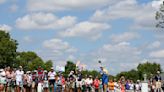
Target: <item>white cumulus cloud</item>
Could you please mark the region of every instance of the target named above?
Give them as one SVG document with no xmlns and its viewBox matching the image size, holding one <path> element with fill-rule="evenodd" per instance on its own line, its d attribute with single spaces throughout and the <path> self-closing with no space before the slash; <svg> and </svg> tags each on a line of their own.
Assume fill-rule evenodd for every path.
<svg viewBox="0 0 164 92">
<path fill-rule="evenodd" d="M 162 49 L 163 50 L 154 51 L 150 53 L 150 57 L 159 58 L 164 58 L 164 50 Z"/>
<path fill-rule="evenodd" d="M 154 0 L 156 1 L 152 1 L 152 7 L 157 8 L 155 9 L 159 10 L 161 3 L 162 5 L 164 0 Z"/>
<path fill-rule="evenodd" d="M 138 33 L 132 32 L 124 32 L 126 33 L 118 34 L 119 35 L 115 34 L 111 35 L 110 37 L 113 42 L 119 42 L 128 41 L 139 38 L 140 37 Z"/>
<path fill-rule="evenodd" d="M 92 21 L 107 21 L 119 19 L 121 18 L 132 19 L 134 23 L 132 27 L 131 27 L 132 29 L 145 28 L 154 28 L 155 26 L 156 21 L 155 20 L 155 14 L 156 10 L 152 5 L 153 2 L 149 2 L 145 4 L 139 4 L 137 0 L 123 0 L 115 4 L 111 5 L 107 8 L 101 9 L 96 11 L 91 18 Z"/>
<path fill-rule="evenodd" d="M 11 31 L 12 27 L 8 26 L 10 25 L 3 24 L 1 25 L 0 26 L 0 30 L 8 32 Z"/>
<path fill-rule="evenodd" d="M 37 0 L 28 0 L 27 9 L 30 11 L 57 11 L 70 10 L 74 10 L 89 9 L 94 9 L 99 8 L 105 6 L 109 4 L 115 3 L 116 2 L 121 0 L 45 0 L 47 1 L 41 0 L 43 1 Z"/>
<path fill-rule="evenodd" d="M 48 13 L 38 12 L 40 13 L 36 13 L 28 14 L 26 15 L 21 18 L 18 18 L 16 21 L 16 26 L 21 29 L 63 29 L 71 26 L 76 23 L 76 17 L 69 16 L 65 16 L 61 18 L 59 18 L 53 14 L 52 13 Z"/>
<path fill-rule="evenodd" d="M 43 46 L 45 48 L 48 50 L 50 50 L 50 52 L 55 54 L 56 55 L 62 55 L 66 53 L 72 53 L 76 52 L 76 49 L 73 47 L 69 45 L 69 43 L 64 41 L 60 39 L 52 39 L 44 41 Z"/>
<path fill-rule="evenodd" d="M 94 22 L 84 21 L 85 22 L 81 22 L 70 28 L 69 28 L 59 34 L 63 37 L 79 37 L 92 38 L 90 39 L 95 40 L 99 38 L 100 37 L 101 37 L 103 31 L 108 30 L 110 27 L 110 25 L 103 23 L 98 23 Z"/>
<path fill-rule="evenodd" d="M 155 49 L 160 47 L 161 46 L 161 42 L 160 41 L 156 41 L 152 43 L 147 47 L 150 49 Z"/>
</svg>

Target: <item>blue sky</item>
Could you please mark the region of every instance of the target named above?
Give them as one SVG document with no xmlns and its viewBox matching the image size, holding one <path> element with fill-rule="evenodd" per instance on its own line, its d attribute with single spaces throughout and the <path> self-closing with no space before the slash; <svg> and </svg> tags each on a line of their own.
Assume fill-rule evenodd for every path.
<svg viewBox="0 0 164 92">
<path fill-rule="evenodd" d="M 86 69 L 98 69 L 99 65 L 96 61 L 101 60 L 106 68 L 108 69 L 110 74 L 116 74 L 122 71 L 126 71 L 136 67 L 140 63 L 146 62 L 147 61 L 160 63 L 164 69 L 163 63 L 164 57 L 164 45 L 163 43 L 164 33 L 161 29 L 155 28 L 155 23 L 158 22 L 154 19 L 155 13 L 159 5 L 163 0 L 88 0 L 59 0 L 46 0 L 42 1 L 38 0 L 0 0 L 0 12 L 1 10 L 0 19 L 0 29 L 4 29 L 10 32 L 11 36 L 19 42 L 18 51 L 34 51 L 41 57 L 45 60 L 53 60 L 54 66 L 58 65 L 62 66 L 65 65 L 66 61 L 70 60 L 75 62 L 80 61 L 82 66 L 83 64 Z"/>
</svg>

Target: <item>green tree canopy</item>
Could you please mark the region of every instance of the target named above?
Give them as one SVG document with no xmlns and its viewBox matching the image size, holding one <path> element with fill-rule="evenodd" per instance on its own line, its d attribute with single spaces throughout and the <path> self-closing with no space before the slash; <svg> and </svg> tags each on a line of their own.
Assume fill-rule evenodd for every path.
<svg viewBox="0 0 164 92">
<path fill-rule="evenodd" d="M 17 61 L 17 62 L 15 66 L 17 67 L 21 65 L 24 69 L 25 71 L 28 70 L 35 70 L 40 66 L 45 69 L 47 70 L 51 70 L 49 69 L 51 68 L 53 64 L 51 60 L 50 60 L 46 62 L 45 62 L 34 52 L 29 51 L 27 52 L 19 52 L 16 59 Z"/>
<path fill-rule="evenodd" d="M 65 66 L 65 70 L 64 75 L 67 76 L 69 76 L 67 75 L 71 72 L 69 71 L 75 71 L 76 69 L 76 64 L 75 64 L 71 61 L 67 61 L 67 64 Z"/>
<path fill-rule="evenodd" d="M 161 68 L 160 64 L 155 63 L 151 63 L 148 62 L 140 64 L 137 66 L 137 70 L 133 69 L 129 71 L 123 72 L 120 73 L 116 75 L 117 80 L 118 79 L 122 76 L 123 76 L 127 79 L 130 79 L 135 81 L 139 79 L 142 80 L 143 80 L 143 75 L 146 74 L 147 74 L 147 78 L 150 78 L 152 74 L 153 75 L 154 75 L 158 72 L 156 71 L 162 71 Z"/>
<path fill-rule="evenodd" d="M 160 72 L 162 71 L 160 64 L 154 63 L 153 63 L 145 62 L 147 63 L 139 64 L 137 68 L 139 73 L 140 79 L 143 79 L 143 74 L 147 74 L 147 75 L 149 79 L 149 75 L 150 77 L 152 73 L 153 75 L 157 73 L 157 71 L 161 71 Z"/>
<path fill-rule="evenodd" d="M 13 65 L 15 62 L 16 55 L 17 45 L 18 45 L 17 41 L 11 38 L 9 33 L 4 32 L 6 31 L 0 30 L 0 67 L 5 68 L 3 67 L 9 66 L 13 66 Z"/>
<path fill-rule="evenodd" d="M 52 61 L 50 60 L 49 60 L 46 62 L 45 62 L 44 66 L 45 64 L 45 69 L 49 71 L 50 71 L 50 70 L 53 65 Z"/>
</svg>

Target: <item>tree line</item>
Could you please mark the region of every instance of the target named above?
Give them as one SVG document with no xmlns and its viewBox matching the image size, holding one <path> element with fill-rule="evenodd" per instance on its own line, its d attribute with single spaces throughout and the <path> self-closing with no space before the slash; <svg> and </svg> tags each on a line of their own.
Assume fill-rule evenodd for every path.
<svg viewBox="0 0 164 92">
<path fill-rule="evenodd" d="M 17 50 L 18 46 L 18 42 L 16 40 L 12 39 L 9 33 L 4 31 L 5 30 L 0 30 L 0 66 L 1 68 L 5 68 L 5 67 L 9 66 L 13 68 L 17 68 L 17 67 L 21 66 L 23 67 L 25 71 L 30 70 L 35 70 L 40 66 L 47 70 L 51 70 L 50 69 L 53 65 L 52 61 L 51 60 L 45 61 L 34 52 L 30 51 L 24 52 L 18 52 Z"/>
</svg>

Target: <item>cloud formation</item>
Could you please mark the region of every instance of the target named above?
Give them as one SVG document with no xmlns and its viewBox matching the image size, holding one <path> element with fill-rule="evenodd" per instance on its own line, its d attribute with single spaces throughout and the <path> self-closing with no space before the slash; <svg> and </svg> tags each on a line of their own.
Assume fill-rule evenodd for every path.
<svg viewBox="0 0 164 92">
<path fill-rule="evenodd" d="M 0 30 L 2 30 L 8 32 L 12 30 L 12 27 L 8 26 L 10 25 L 3 24 L 1 25 L 0 26 Z"/>
<path fill-rule="evenodd" d="M 107 21 L 121 19 L 121 18 L 132 19 L 134 22 L 133 26 L 131 27 L 132 29 L 147 28 L 154 28 L 156 22 L 154 16 L 156 15 L 154 15 L 156 11 L 154 7 L 152 5 L 153 2 L 151 2 L 144 4 L 140 4 L 136 1 L 138 0 L 123 0 L 119 2 L 110 6 L 107 8 L 106 8 L 99 10 L 96 11 L 91 18 L 92 21 Z"/>
<path fill-rule="evenodd" d="M 81 22 L 77 24 L 70 28 L 69 28 L 59 34 L 63 37 L 77 37 L 92 38 L 90 39 L 95 40 L 101 37 L 103 31 L 108 30 L 109 30 L 110 26 L 110 25 L 103 23 L 98 23 L 94 22 L 84 21 L 85 22 Z"/>
<path fill-rule="evenodd" d="M 117 43 L 118 42 L 128 41 L 136 39 L 140 37 L 140 35 L 138 33 L 134 32 L 127 32 L 119 34 L 114 34 L 110 36 L 110 37 L 112 41 Z"/>
<path fill-rule="evenodd" d="M 54 55 L 62 55 L 66 53 L 73 53 L 77 51 L 77 49 L 74 49 L 76 48 L 70 46 L 69 43 L 64 41 L 60 39 L 49 39 L 51 40 L 47 40 L 43 42 L 43 47 L 48 50 L 52 53 L 54 53 Z"/>
<path fill-rule="evenodd" d="M 71 26 L 76 23 L 76 17 L 70 16 L 65 16 L 61 18 L 59 18 L 53 14 L 52 13 L 48 13 L 38 12 L 40 13 L 36 13 L 28 14 L 26 15 L 21 18 L 18 18 L 16 21 L 16 27 L 18 27 L 18 28 L 27 30 L 34 29 L 38 29 L 42 30 L 49 29 L 63 29 Z"/>
<path fill-rule="evenodd" d="M 48 0 L 44 1 L 36 0 L 28 0 L 27 9 L 30 11 L 57 11 L 70 10 L 74 10 L 89 9 L 95 9 L 105 6 L 109 4 L 115 3 L 116 2 L 121 0 Z"/>
<path fill-rule="evenodd" d="M 150 53 L 150 57 L 160 58 L 164 58 L 164 50 L 162 49 L 163 50 L 154 51 Z"/>
</svg>

